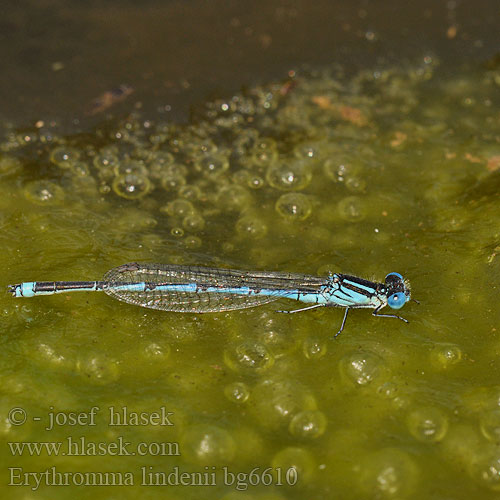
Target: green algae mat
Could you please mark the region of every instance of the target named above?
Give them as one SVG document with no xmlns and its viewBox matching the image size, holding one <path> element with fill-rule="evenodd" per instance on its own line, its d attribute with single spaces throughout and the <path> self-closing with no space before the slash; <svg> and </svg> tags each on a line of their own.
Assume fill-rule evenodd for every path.
<svg viewBox="0 0 500 500">
<path fill-rule="evenodd" d="M 393 270 L 409 280 L 414 298 L 400 312 L 410 323 L 372 316 L 367 310 L 351 311 L 343 334 L 333 340 L 342 320 L 342 309 L 324 308 L 288 316 L 275 311 L 297 306 L 285 301 L 246 310 L 199 315 L 162 312 L 120 303 L 98 292 L 15 299 L 5 292 L 0 299 L 2 333 L 0 354 L 2 497 L 23 499 L 114 498 L 218 499 L 222 500 L 349 499 L 495 499 L 500 493 L 500 198 L 500 120 L 498 106 L 500 71 L 492 66 L 449 76 L 431 56 L 406 67 L 369 69 L 348 76 L 339 69 L 291 73 L 289 79 L 197 106 L 188 125 L 134 112 L 73 135 L 63 135 L 54 124 L 41 122 L 31 129 L 4 128 L 0 144 L 0 237 L 3 254 L 1 282 L 99 280 L 110 269 L 132 261 L 328 275 L 339 271 L 379 282 Z"/>
</svg>

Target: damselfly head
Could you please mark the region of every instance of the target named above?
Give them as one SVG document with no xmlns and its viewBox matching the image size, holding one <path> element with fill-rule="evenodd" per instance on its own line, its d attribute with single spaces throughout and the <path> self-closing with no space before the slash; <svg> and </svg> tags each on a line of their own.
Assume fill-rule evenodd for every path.
<svg viewBox="0 0 500 500">
<path fill-rule="evenodd" d="M 385 284 L 387 300 L 387 304 L 393 309 L 399 309 L 404 306 L 404 304 L 410 300 L 410 290 L 409 283 L 405 281 L 401 274 L 394 272 L 387 274 L 385 280 Z"/>
</svg>

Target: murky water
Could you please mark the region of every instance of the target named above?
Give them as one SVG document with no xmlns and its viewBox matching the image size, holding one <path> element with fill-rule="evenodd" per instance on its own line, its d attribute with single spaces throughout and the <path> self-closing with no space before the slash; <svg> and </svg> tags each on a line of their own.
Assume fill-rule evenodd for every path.
<svg viewBox="0 0 500 500">
<path fill-rule="evenodd" d="M 18 300 L 2 295 L 1 424 L 5 481 L 27 487 L 3 486 L 7 497 L 14 491 L 26 498 L 70 498 L 78 485 L 110 485 L 77 490 L 80 497 L 202 498 L 246 499 L 325 498 L 445 498 L 497 497 L 500 486 L 500 427 L 498 351 L 500 252 L 498 87 L 500 76 L 496 67 L 450 75 L 440 71 L 439 61 L 430 55 L 403 67 L 373 67 L 348 76 L 339 68 L 292 74 L 285 80 L 199 106 L 189 124 L 181 125 L 134 111 L 126 119 L 106 121 L 87 133 L 68 136 L 46 122 L 29 129 L 7 129 L 0 144 L 2 282 L 99 279 L 110 268 L 133 261 L 208 265 L 317 274 L 339 271 L 381 281 L 392 270 L 407 277 L 420 304 L 410 303 L 400 312 L 410 323 L 373 317 L 366 311 L 351 312 L 344 333 L 334 341 L 343 311 L 331 309 L 284 316 L 274 310 L 297 305 L 285 302 L 242 311 L 199 316 L 159 312 L 125 305 L 97 292 Z M 11 443 L 49 442 L 60 449 L 21 450 Z"/>
</svg>

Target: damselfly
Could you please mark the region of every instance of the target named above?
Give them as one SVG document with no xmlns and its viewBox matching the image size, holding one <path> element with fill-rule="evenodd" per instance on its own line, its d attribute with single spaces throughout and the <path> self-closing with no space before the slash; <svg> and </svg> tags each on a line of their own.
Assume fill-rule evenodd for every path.
<svg viewBox="0 0 500 500">
<path fill-rule="evenodd" d="M 371 308 L 375 316 L 407 320 L 397 315 L 379 313 L 386 306 L 397 310 L 410 300 L 410 286 L 399 273 L 391 272 L 386 277 L 384 283 L 378 283 L 345 274 L 332 274 L 326 277 L 274 272 L 258 272 L 189 266 L 129 263 L 107 271 L 102 281 L 60 282 L 26 282 L 10 286 L 9 290 L 14 297 L 30 297 L 76 291 L 102 291 L 118 300 L 148 308 L 174 312 L 195 313 L 219 312 L 253 307 L 281 299 L 292 299 L 309 305 L 303 308 L 279 312 L 294 313 L 322 307 L 344 307 L 345 311 L 341 326 L 335 337 L 343 331 L 349 310 L 355 308 Z"/>
</svg>

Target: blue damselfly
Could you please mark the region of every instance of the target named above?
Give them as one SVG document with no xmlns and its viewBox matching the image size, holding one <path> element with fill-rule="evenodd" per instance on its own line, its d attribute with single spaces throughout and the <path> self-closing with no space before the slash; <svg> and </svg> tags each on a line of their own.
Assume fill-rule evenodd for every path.
<svg viewBox="0 0 500 500">
<path fill-rule="evenodd" d="M 410 300 L 410 286 L 399 273 L 391 272 L 386 277 L 384 283 L 377 283 L 353 276 L 335 273 L 326 277 L 274 272 L 259 272 L 191 266 L 131 263 L 122 265 L 107 272 L 101 281 L 26 282 L 10 286 L 9 290 L 14 297 L 30 297 L 77 291 L 101 291 L 121 301 L 148 308 L 174 312 L 195 313 L 219 312 L 253 307 L 281 299 L 295 300 L 309 305 L 303 308 L 279 312 L 294 313 L 322 307 L 343 307 L 345 311 L 341 326 L 335 337 L 343 331 L 349 309 L 357 308 L 370 308 L 374 316 L 394 318 L 409 322 L 396 314 L 380 314 L 381 310 L 387 306 L 397 310 Z"/>
</svg>

